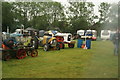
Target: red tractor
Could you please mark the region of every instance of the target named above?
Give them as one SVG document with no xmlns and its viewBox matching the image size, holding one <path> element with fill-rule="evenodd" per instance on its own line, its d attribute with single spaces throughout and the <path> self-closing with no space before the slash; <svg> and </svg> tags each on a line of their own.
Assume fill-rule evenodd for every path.
<svg viewBox="0 0 120 80">
<path fill-rule="evenodd" d="M 74 48 L 75 44 L 75 41 L 72 41 L 72 34 L 70 33 L 60 33 L 56 31 L 51 31 L 53 30 L 47 32 L 51 33 L 51 35 L 56 37 L 57 42 L 59 42 L 61 50 L 62 49 L 66 48 L 65 47 L 65 43 L 66 45 L 67 43 L 69 48 Z"/>
</svg>

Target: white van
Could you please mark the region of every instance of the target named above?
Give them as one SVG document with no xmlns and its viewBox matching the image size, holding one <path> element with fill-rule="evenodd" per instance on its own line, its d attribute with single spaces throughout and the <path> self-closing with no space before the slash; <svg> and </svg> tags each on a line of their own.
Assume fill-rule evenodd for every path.
<svg viewBox="0 0 120 80">
<path fill-rule="evenodd" d="M 77 33 L 79 36 L 83 36 L 85 32 L 85 30 L 78 30 Z"/>
<path fill-rule="evenodd" d="M 101 30 L 101 39 L 104 40 L 109 40 L 110 38 L 111 31 L 109 30 Z"/>
</svg>

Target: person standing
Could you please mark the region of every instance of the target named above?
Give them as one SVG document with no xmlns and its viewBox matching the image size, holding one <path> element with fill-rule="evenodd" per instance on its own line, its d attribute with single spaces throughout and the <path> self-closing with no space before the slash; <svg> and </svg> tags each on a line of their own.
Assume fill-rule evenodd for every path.
<svg viewBox="0 0 120 80">
<path fill-rule="evenodd" d="M 118 56 L 119 46 L 120 34 L 119 30 L 117 29 L 116 33 L 113 35 L 112 40 L 112 41 L 114 45 L 114 55 L 117 56 Z"/>
</svg>

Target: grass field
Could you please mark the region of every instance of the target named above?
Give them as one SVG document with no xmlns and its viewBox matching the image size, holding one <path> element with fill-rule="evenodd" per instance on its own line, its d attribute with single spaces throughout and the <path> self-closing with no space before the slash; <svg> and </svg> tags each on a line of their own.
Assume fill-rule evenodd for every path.
<svg viewBox="0 0 120 80">
<path fill-rule="evenodd" d="M 3 66 L 3 70 L 2 74 L 3 78 L 117 78 L 118 76 L 118 57 L 113 55 L 113 46 L 112 42 L 108 41 L 92 41 L 92 48 L 87 50 L 78 48 L 76 47 L 72 49 L 70 48 L 62 49 L 59 51 L 50 51 L 46 52 L 41 49 L 37 50 L 39 51 L 39 56 L 37 57 L 30 57 L 30 56 L 20 60 L 16 59 L 12 59 L 9 61 L 3 61 L 2 68 Z"/>
</svg>

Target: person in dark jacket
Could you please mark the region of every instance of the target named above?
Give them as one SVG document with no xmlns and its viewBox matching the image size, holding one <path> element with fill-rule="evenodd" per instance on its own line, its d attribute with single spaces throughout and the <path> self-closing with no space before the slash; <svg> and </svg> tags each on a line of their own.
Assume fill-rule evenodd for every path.
<svg viewBox="0 0 120 80">
<path fill-rule="evenodd" d="M 112 41 L 114 45 L 114 55 L 117 56 L 118 56 L 119 46 L 120 35 L 120 31 L 118 29 L 116 32 L 112 37 Z"/>
</svg>

